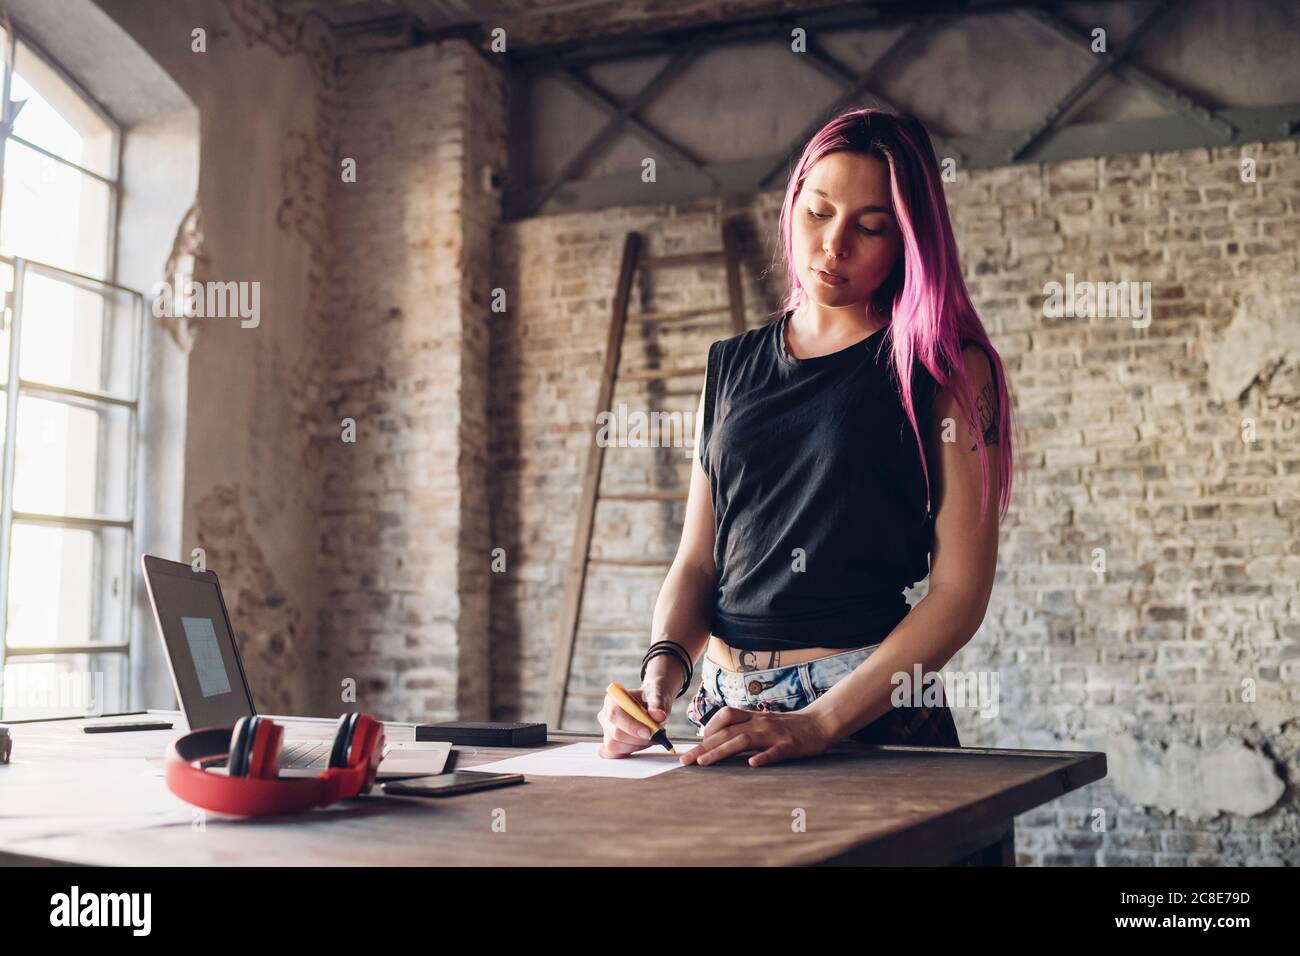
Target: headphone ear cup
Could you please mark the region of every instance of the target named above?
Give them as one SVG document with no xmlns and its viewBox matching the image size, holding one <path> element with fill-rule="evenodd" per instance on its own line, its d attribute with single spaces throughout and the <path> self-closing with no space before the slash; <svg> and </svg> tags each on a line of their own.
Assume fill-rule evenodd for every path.
<svg viewBox="0 0 1300 956">
<path fill-rule="evenodd" d="M 370 715 L 362 714 L 358 720 L 354 736 L 361 738 L 365 743 L 366 750 L 361 756 L 361 766 L 365 768 L 365 774 L 359 792 L 364 793 L 368 792 L 373 784 L 384 755 L 385 735 L 383 723 Z"/>
<path fill-rule="evenodd" d="M 258 715 L 240 717 L 236 722 L 232 731 L 229 755 L 227 761 L 227 773 L 229 777 L 247 777 L 251 744 L 255 730 L 260 721 Z"/>
<path fill-rule="evenodd" d="M 279 756 L 281 752 L 284 728 L 273 721 L 266 720 L 260 722 L 257 731 L 252 735 L 247 775 L 252 778 L 271 779 L 278 777 Z"/>
<path fill-rule="evenodd" d="M 329 762 L 330 768 L 346 768 L 348 764 L 348 758 L 359 715 L 354 712 L 341 715 L 336 732 Z"/>
</svg>

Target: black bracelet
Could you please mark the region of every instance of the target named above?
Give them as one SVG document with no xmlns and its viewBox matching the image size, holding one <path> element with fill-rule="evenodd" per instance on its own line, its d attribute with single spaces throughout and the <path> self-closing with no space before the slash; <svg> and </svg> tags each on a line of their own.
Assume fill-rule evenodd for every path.
<svg viewBox="0 0 1300 956">
<path fill-rule="evenodd" d="M 661 640 L 653 643 L 647 651 L 647 655 L 643 660 L 648 660 L 650 651 L 667 650 L 676 649 L 688 675 L 693 673 L 693 668 L 689 654 L 683 646 L 677 642 L 669 640 Z"/>
<path fill-rule="evenodd" d="M 650 660 L 658 656 L 672 656 L 678 663 L 683 665 L 685 676 L 683 684 L 676 697 L 682 696 L 689 687 L 693 674 L 692 669 L 686 666 L 680 654 L 671 648 L 660 647 L 650 650 L 643 659 L 641 677 L 644 682 L 646 668 Z"/>
<path fill-rule="evenodd" d="M 683 670 L 686 676 L 682 686 L 675 697 L 680 698 L 688 689 L 693 678 L 693 667 L 684 647 L 676 642 L 665 640 L 654 642 L 643 657 L 641 672 L 641 677 L 644 682 L 648 662 L 655 657 L 667 654 L 672 656 L 683 666 Z"/>
<path fill-rule="evenodd" d="M 686 662 L 686 670 L 690 671 L 694 670 L 690 663 L 690 655 L 683 646 L 674 641 L 662 640 L 650 645 L 650 650 L 655 650 L 661 648 L 676 648 L 681 654 L 682 661 Z"/>
<path fill-rule="evenodd" d="M 651 645 L 652 648 L 664 645 L 670 645 L 679 648 L 684 656 L 685 656 L 689 659 L 689 653 L 684 646 L 677 642 L 665 639 L 663 639 Z"/>
</svg>

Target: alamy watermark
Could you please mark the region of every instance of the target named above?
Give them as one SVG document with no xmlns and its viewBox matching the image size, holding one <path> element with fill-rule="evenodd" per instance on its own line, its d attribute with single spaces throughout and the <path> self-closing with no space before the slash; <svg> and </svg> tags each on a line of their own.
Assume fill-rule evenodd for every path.
<svg viewBox="0 0 1300 956">
<path fill-rule="evenodd" d="M 999 710 L 999 674 L 995 671 L 962 671 L 924 672 L 918 662 L 910 673 L 901 670 L 892 675 L 891 704 L 896 707 L 940 707 L 945 705 L 945 685 L 949 690 L 951 708 L 967 708 L 978 709 L 980 716 L 992 719 L 997 717 Z"/>
<path fill-rule="evenodd" d="M 626 403 L 619 402 L 616 412 L 602 411 L 596 415 L 597 432 L 596 440 L 598 447 L 682 447 L 687 458 L 693 457 L 695 412 L 629 411 Z"/>
<path fill-rule="evenodd" d="M 1113 282 L 1075 281 L 1074 273 L 1067 273 L 1065 284 L 1051 280 L 1043 286 L 1044 304 L 1044 316 L 1051 318 L 1074 317 L 1094 318 L 1117 317 L 1131 318 L 1133 328 L 1146 328 L 1151 323 L 1151 281 L 1123 281 Z"/>
<path fill-rule="evenodd" d="M 161 281 L 155 283 L 151 290 L 153 296 L 152 311 L 155 318 L 210 318 L 214 317 L 241 318 L 241 328 L 256 328 L 260 323 L 260 282 L 256 281 L 196 281 L 177 274 L 171 282 Z"/>
<path fill-rule="evenodd" d="M 33 716 L 63 716 L 73 714 L 88 716 L 101 716 L 104 712 L 104 672 L 73 671 L 57 673 L 25 673 L 19 678 L 11 676 L 7 681 L 0 677 L 0 699 L 6 712 L 15 714 L 19 712 Z"/>
<path fill-rule="evenodd" d="M 54 894 L 50 899 L 51 908 L 49 920 L 51 926 L 67 928 L 86 927 L 110 927 L 129 928 L 134 936 L 149 936 L 151 931 L 151 911 L 152 895 L 148 892 L 81 892 L 79 885 L 73 884 L 68 892 Z"/>
</svg>

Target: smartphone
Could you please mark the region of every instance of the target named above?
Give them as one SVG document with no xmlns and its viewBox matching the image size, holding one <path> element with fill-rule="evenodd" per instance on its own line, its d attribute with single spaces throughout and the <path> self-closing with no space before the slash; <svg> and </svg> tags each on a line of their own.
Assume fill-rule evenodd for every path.
<svg viewBox="0 0 1300 956">
<path fill-rule="evenodd" d="M 171 729 L 173 725 L 170 721 L 143 721 L 139 722 L 119 722 L 83 725 L 83 731 L 87 733 L 104 733 L 138 731 Z"/>
<path fill-rule="evenodd" d="M 381 784 L 381 788 L 384 792 L 393 794 L 438 797 L 522 783 L 525 779 L 520 773 L 493 773 L 466 771 L 453 772 L 410 779 L 389 781 Z"/>
</svg>

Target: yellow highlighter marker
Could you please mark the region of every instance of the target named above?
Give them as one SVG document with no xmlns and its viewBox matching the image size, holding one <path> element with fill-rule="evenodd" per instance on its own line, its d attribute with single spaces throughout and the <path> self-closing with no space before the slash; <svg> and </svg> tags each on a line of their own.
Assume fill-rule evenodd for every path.
<svg viewBox="0 0 1300 956">
<path fill-rule="evenodd" d="M 621 707 L 634 718 L 652 731 L 650 740 L 663 746 L 672 754 L 678 754 L 669 740 L 664 729 L 657 724 L 643 709 L 621 684 L 614 682 L 607 686 L 607 691 Z"/>
</svg>

